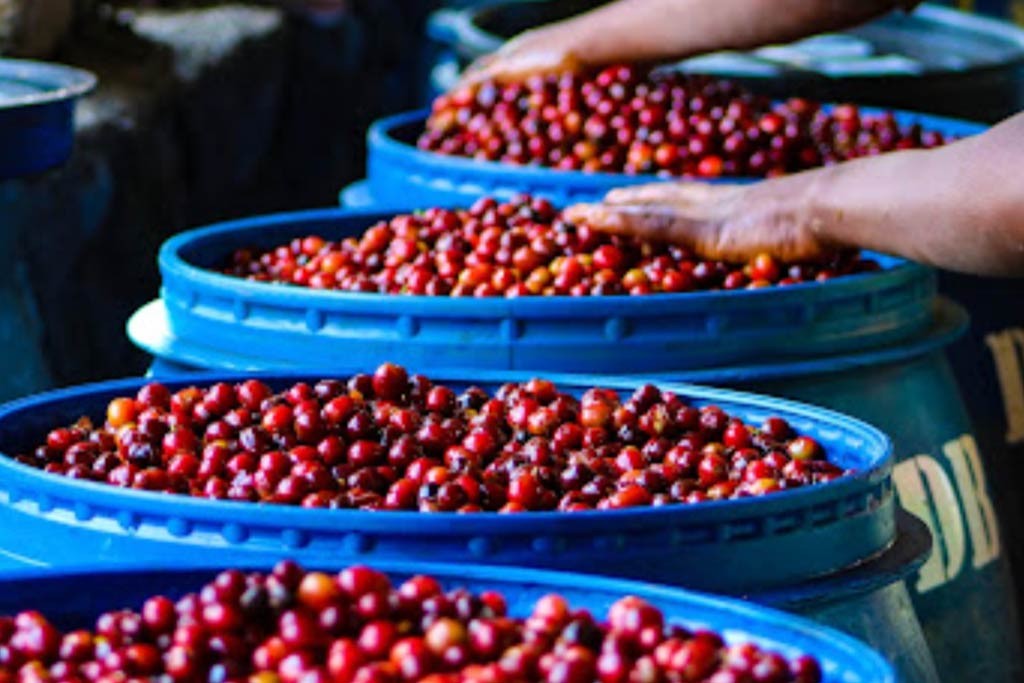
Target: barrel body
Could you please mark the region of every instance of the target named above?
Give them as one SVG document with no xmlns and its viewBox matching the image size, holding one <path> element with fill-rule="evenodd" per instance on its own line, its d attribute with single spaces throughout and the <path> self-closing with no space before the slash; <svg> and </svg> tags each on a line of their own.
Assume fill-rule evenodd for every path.
<svg viewBox="0 0 1024 683">
<path fill-rule="evenodd" d="M 731 640 L 752 641 L 788 657 L 809 653 L 818 658 L 825 673 L 824 683 L 894 683 L 901 680 L 884 659 L 865 645 L 834 631 L 822 629 L 795 617 L 732 600 L 630 582 L 537 571 L 498 569 L 484 566 L 435 564 L 422 561 L 384 564 L 378 567 L 389 575 L 394 585 L 420 573 L 435 577 L 447 591 L 461 587 L 477 593 L 495 589 L 505 597 L 511 617 L 526 618 L 532 605 L 545 594 L 559 593 L 574 607 L 588 610 L 603 617 L 613 603 L 625 595 L 635 595 L 659 607 L 668 623 L 691 628 L 711 628 Z M 0 613 L 9 614 L 39 609 L 59 628 L 66 630 L 91 627 L 101 612 L 125 608 L 139 609 L 144 601 L 156 593 L 176 598 L 197 590 L 216 576 L 216 570 L 196 568 L 173 570 L 157 566 L 142 566 L 130 570 L 56 574 L 47 576 L 17 577 L 0 580 Z M 333 562 L 306 567 L 336 572 L 345 563 Z M 270 564 L 244 563 L 238 569 L 269 571 Z"/>
<path fill-rule="evenodd" d="M 855 415 L 879 427 L 893 438 L 898 461 L 894 471 L 894 481 L 901 505 L 925 521 L 931 529 L 935 545 L 933 553 L 907 585 L 923 625 L 943 680 L 1018 680 L 1022 674 L 1019 621 L 1012 578 L 1001 523 L 1013 517 L 993 502 L 991 476 L 1006 469 L 991 466 L 995 458 L 1003 458 L 1000 452 L 983 454 L 957 381 L 944 354 L 936 352 L 911 361 L 819 377 L 787 378 L 733 384 L 750 390 L 794 398 Z"/>
<path fill-rule="evenodd" d="M 893 480 L 900 505 L 923 520 L 934 538 L 934 551 L 901 588 L 840 607 L 816 605 L 803 608 L 805 614 L 865 638 L 884 649 L 886 638 L 896 642 L 898 627 L 880 630 L 888 635 L 880 640 L 876 618 L 895 626 L 901 622 L 895 615 L 912 603 L 943 681 L 983 680 L 1014 681 L 1024 674 L 1016 596 L 1003 537 L 1007 508 L 996 506 L 991 478 L 993 457 L 1003 454 L 982 452 L 960 386 L 942 347 L 931 351 L 874 363 L 859 362 L 845 370 L 840 359 L 830 369 L 817 362 L 815 372 L 784 367 L 672 373 L 671 379 L 698 381 L 807 402 L 856 416 L 878 427 L 893 438 L 897 460 Z M 196 371 L 196 367 L 159 358 L 151 369 L 156 375 Z M 903 633 L 889 654 L 915 653 L 912 634 Z M 919 666 L 908 660 L 901 667 Z"/>
</svg>

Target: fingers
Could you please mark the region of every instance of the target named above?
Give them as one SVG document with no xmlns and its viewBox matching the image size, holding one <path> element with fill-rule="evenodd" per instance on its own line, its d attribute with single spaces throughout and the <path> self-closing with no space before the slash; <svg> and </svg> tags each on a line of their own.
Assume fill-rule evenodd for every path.
<svg viewBox="0 0 1024 683">
<path fill-rule="evenodd" d="M 571 206 L 563 212 L 568 221 L 609 233 L 630 236 L 645 240 L 675 243 L 688 249 L 701 258 L 738 263 L 746 262 L 760 254 L 766 253 L 787 262 L 799 262 L 817 259 L 829 251 L 810 224 L 799 194 L 790 190 L 787 183 L 767 181 L 754 185 L 712 185 L 688 182 L 667 182 L 623 188 L 609 192 L 604 202 Z"/>
<path fill-rule="evenodd" d="M 643 203 L 653 203 L 672 202 L 678 191 L 673 183 L 664 182 L 618 188 L 608 191 L 603 202 L 610 205 L 623 205 Z"/>
<path fill-rule="evenodd" d="M 456 90 L 477 85 L 482 82 L 487 80 L 490 67 L 494 62 L 497 57 L 496 53 L 491 53 L 478 58 L 468 65 L 464 69 L 459 76 L 459 80 L 453 90 Z"/>
<path fill-rule="evenodd" d="M 529 52 L 505 59 L 499 56 L 478 73 L 472 75 L 472 84 L 478 84 L 484 81 L 493 81 L 500 84 L 505 84 L 525 81 L 532 76 L 540 76 L 579 71 L 579 63 L 574 56 L 556 53 L 540 52 Z"/>
<path fill-rule="evenodd" d="M 455 89 L 478 85 L 485 81 L 490 80 L 492 68 L 499 59 L 499 53 L 491 53 L 478 58 L 466 67 L 461 74 Z"/>
<path fill-rule="evenodd" d="M 506 83 L 523 81 L 534 75 L 543 75 L 579 71 L 581 67 L 579 59 L 572 53 L 566 50 L 557 42 L 543 41 L 531 36 L 523 35 L 524 40 L 517 39 L 496 52 L 478 59 L 465 70 L 460 78 L 459 86 L 474 86 L 486 81 Z"/>
<path fill-rule="evenodd" d="M 585 225 L 600 231 L 650 241 L 676 244 L 689 250 L 699 258 L 737 263 L 744 263 L 761 253 L 769 253 L 786 260 L 801 260 L 810 254 L 818 253 L 818 246 L 805 240 L 796 240 L 788 230 L 774 231 L 763 225 L 749 225 L 733 222 L 708 213 L 700 214 L 688 211 L 676 204 L 658 204 L 614 205 L 605 204 L 580 204 L 567 208 L 564 213 L 567 220 L 578 225 Z"/>
<path fill-rule="evenodd" d="M 649 203 L 644 205 L 577 204 L 566 209 L 564 215 L 570 222 L 589 226 L 604 232 L 633 236 L 647 240 L 662 242 L 672 242 L 685 246 L 691 246 L 696 242 L 695 238 L 702 229 L 699 221 L 694 221 L 681 214 L 676 206 Z"/>
<path fill-rule="evenodd" d="M 654 203 L 681 205 L 688 205 L 719 200 L 735 192 L 739 186 L 733 185 L 678 181 L 680 182 L 665 182 L 623 187 L 612 190 L 605 196 L 604 203 L 612 205 L 622 205 Z"/>
</svg>

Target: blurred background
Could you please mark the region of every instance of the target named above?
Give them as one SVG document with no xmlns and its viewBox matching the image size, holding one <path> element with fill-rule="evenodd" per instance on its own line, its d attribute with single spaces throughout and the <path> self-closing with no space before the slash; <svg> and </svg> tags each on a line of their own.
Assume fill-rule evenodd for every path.
<svg viewBox="0 0 1024 683">
<path fill-rule="evenodd" d="M 286 3 L 164 2 L 121 3 L 92 0 L 0 0 L 0 55 L 46 59 L 86 68 L 98 74 L 100 86 L 78 105 L 76 150 L 70 162 L 57 170 L 0 183 L 0 341 L 0 399 L 56 385 L 140 373 L 148 360 L 128 342 L 122 327 L 131 313 L 158 293 L 155 253 L 162 240 L 183 229 L 219 219 L 285 209 L 336 204 L 339 189 L 364 175 L 364 135 L 369 123 L 380 116 L 425 104 L 436 90 L 451 83 L 458 66 L 507 33 L 599 3 L 577 0 L 527 3 L 447 2 L 436 0 L 325 0 Z M 1020 43 L 983 40 L 969 47 L 1001 68 L 970 71 L 955 99 L 938 80 L 928 103 L 915 93 L 908 107 L 992 120 L 1018 109 Z M 1024 21 L 1024 0 L 980 0 L 955 4 L 962 10 Z M 925 60 L 963 59 L 944 50 L 943 33 L 932 27 Z M 861 93 L 845 85 L 844 98 L 885 103 L 899 88 Z M 880 39 L 887 41 L 908 17 L 882 19 Z M 871 68 L 901 68 L 885 54 Z M 912 33 L 905 41 L 911 52 L 925 44 Z M 787 93 L 801 89 L 782 78 Z M 474 6 L 482 13 L 448 11 Z M 963 41 L 959 33 L 945 40 Z"/>
</svg>

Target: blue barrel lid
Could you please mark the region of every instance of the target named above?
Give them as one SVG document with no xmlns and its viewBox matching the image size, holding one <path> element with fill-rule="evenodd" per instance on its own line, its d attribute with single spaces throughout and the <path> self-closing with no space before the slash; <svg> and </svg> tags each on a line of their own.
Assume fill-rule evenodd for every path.
<svg viewBox="0 0 1024 683">
<path fill-rule="evenodd" d="M 0 59 L 0 180 L 38 172 L 63 163 L 70 156 L 73 140 L 74 100 L 96 87 L 96 77 L 89 72 L 60 65 L 26 60 Z"/>
<path fill-rule="evenodd" d="M 133 543 L 166 544 L 168 562 L 187 562 L 209 552 L 236 557 L 292 553 L 308 560 L 343 557 L 370 561 L 428 556 L 446 560 L 576 570 L 654 580 L 710 590 L 762 589 L 833 573 L 869 559 L 889 547 L 896 536 L 892 444 L 882 432 L 858 420 L 814 406 L 737 392 L 671 383 L 660 384 L 699 405 L 714 404 L 755 425 L 773 414 L 787 419 L 798 432 L 817 438 L 836 463 L 855 472 L 827 484 L 779 492 L 768 496 L 687 505 L 573 513 L 542 512 L 507 515 L 487 513 L 461 515 L 382 511 L 320 510 L 200 499 L 123 489 L 51 475 L 0 456 L 0 509 L 10 525 L 0 543 L 27 557 L 36 546 L 40 555 L 63 558 L 63 564 L 100 560 L 96 555 L 110 554 L 106 561 L 123 562 Z M 133 394 L 149 379 L 131 379 L 70 388 L 23 399 L 0 407 L 0 454 L 10 456 L 33 447 L 56 425 L 70 424 L 83 415 L 99 418 L 112 398 Z M 644 382 L 638 379 L 551 376 L 562 389 L 578 395 L 593 385 L 630 391 Z M 431 377 L 457 388 L 473 384 L 491 389 L 522 376 L 449 374 L 429 370 Z M 239 380 L 248 375 L 209 373 L 165 380 L 170 388 Z M 69 523 L 76 531 L 77 544 L 51 546 L 46 525 L 66 529 Z M 278 387 L 331 375 L 263 374 L 264 380 Z M 88 543 L 88 532 L 110 538 L 97 548 Z M 30 558 L 50 565 L 48 557 L 38 555 Z"/>
<path fill-rule="evenodd" d="M 374 566 L 387 573 L 396 582 L 420 573 L 436 577 L 448 589 L 460 587 L 474 591 L 497 590 L 505 594 L 512 616 L 528 616 L 521 611 L 546 594 L 557 592 L 567 598 L 573 607 L 588 609 L 600 618 L 618 598 L 634 594 L 663 610 L 667 622 L 693 628 L 709 628 L 721 634 L 727 642 L 751 642 L 790 657 L 806 654 L 816 657 L 822 665 L 825 683 L 896 683 L 896 677 L 890 665 L 876 652 L 849 636 L 809 621 L 745 602 L 654 585 L 621 580 L 544 571 L 463 564 L 456 565 L 418 562 L 374 562 Z M 131 607 L 139 610 L 144 600 L 155 594 L 181 595 L 197 590 L 216 575 L 213 568 L 201 567 L 170 570 L 160 566 L 110 569 L 13 576 L 0 580 L 0 613 L 10 614 L 29 609 L 39 610 L 65 630 L 90 626 L 101 611 Z M 244 570 L 267 570 L 270 565 L 242 561 L 233 565 Z M 341 561 L 306 565 L 314 569 L 335 570 L 344 565 Z"/>
</svg>

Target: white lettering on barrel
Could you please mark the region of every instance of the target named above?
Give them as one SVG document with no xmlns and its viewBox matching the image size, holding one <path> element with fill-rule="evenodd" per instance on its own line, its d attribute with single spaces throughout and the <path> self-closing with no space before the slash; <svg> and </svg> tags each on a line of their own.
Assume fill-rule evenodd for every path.
<svg viewBox="0 0 1024 683">
<path fill-rule="evenodd" d="M 1021 351 L 1024 347 L 1024 330 L 1015 328 L 987 335 L 986 342 L 992 352 L 1001 389 L 1007 421 L 1006 442 L 1012 444 L 1024 442 L 1024 374 L 1021 369 Z"/>
<path fill-rule="evenodd" d="M 901 505 L 909 512 L 915 515 L 927 524 L 935 543 L 932 553 L 919 571 L 916 589 L 918 593 L 924 593 L 952 580 L 962 569 L 965 553 L 965 543 L 964 528 L 953 483 L 939 462 L 929 455 L 919 455 L 896 464 L 894 469 L 893 478 Z"/>
<path fill-rule="evenodd" d="M 974 437 L 968 433 L 943 445 L 943 451 L 951 464 L 958 489 L 973 548 L 973 567 L 979 568 L 995 560 L 1000 553 L 999 524 L 988 491 L 987 482 L 983 464 Z"/>
</svg>

